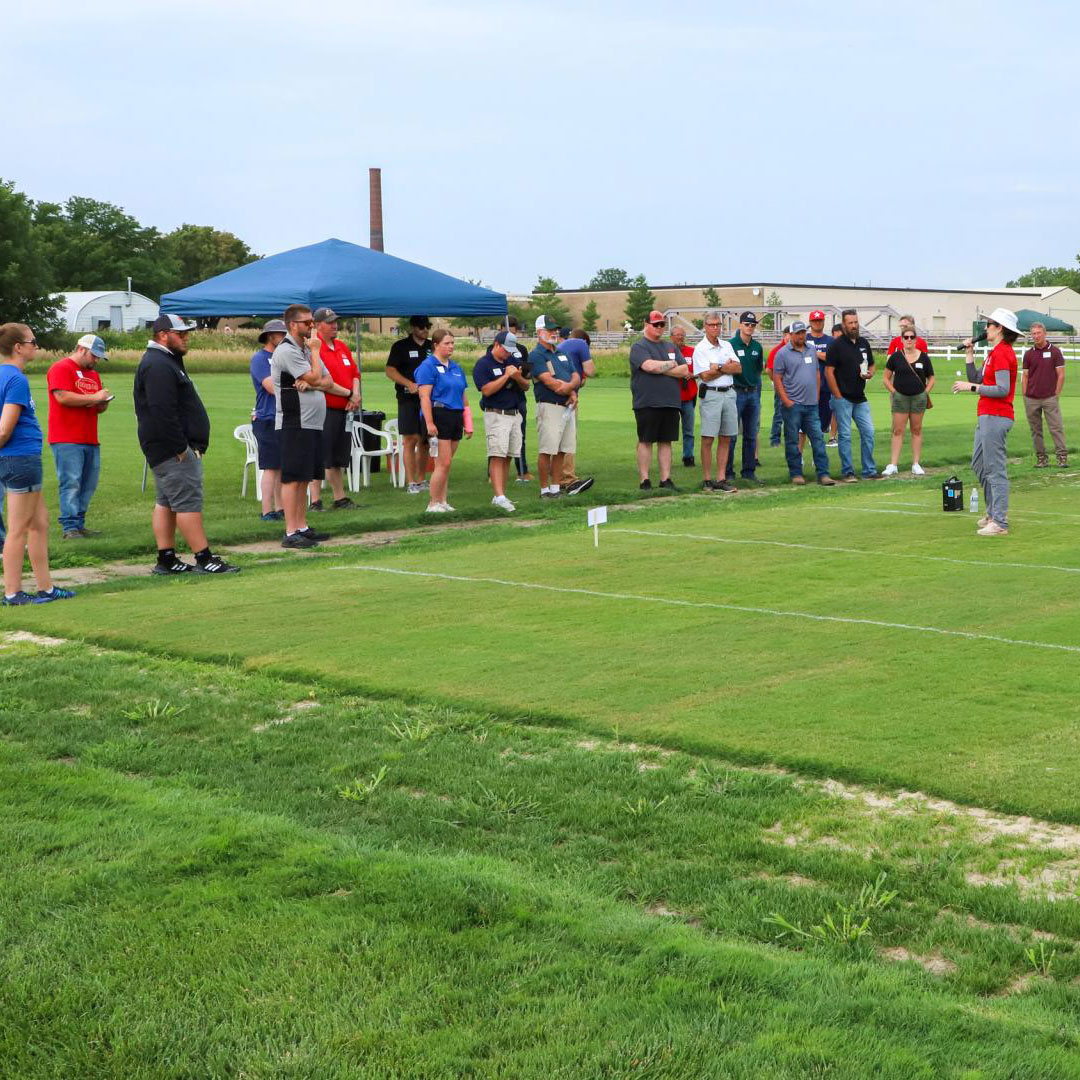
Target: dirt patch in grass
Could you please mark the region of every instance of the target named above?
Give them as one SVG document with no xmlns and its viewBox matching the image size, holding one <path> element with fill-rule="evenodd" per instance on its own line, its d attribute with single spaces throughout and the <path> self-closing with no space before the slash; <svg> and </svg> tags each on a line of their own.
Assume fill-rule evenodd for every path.
<svg viewBox="0 0 1080 1080">
<path fill-rule="evenodd" d="M 8 631 L 3 634 L 4 643 L 29 643 L 45 647 L 57 647 L 67 643 L 65 639 L 57 638 L 25 631 Z"/>
<path fill-rule="evenodd" d="M 1025 872 L 1021 871 L 1019 862 L 1015 859 L 1002 859 L 992 872 L 969 871 L 965 873 L 965 880 L 970 885 L 978 887 L 999 887 L 1014 886 L 1021 895 L 1034 895 L 1051 901 L 1075 899 L 1080 888 L 1080 867 L 1076 860 L 1059 861 L 1041 868 Z"/>
<path fill-rule="evenodd" d="M 651 916 L 675 918 L 697 929 L 702 925 L 701 919 L 669 907 L 661 901 L 656 901 L 646 906 L 645 913 Z"/>
<path fill-rule="evenodd" d="M 928 954 L 922 955 L 916 954 L 901 945 L 880 950 L 880 955 L 891 962 L 912 962 L 917 964 L 929 973 L 938 977 L 943 977 L 954 973 L 957 969 L 956 964 L 949 960 L 936 950 Z"/>
<path fill-rule="evenodd" d="M 1057 936 L 1048 932 L 1016 924 L 1000 923 L 992 923 L 977 918 L 970 914 L 964 915 L 954 912 L 948 908 L 943 908 L 938 913 L 938 919 L 951 919 L 962 923 L 970 928 L 987 932 L 1002 931 L 1015 940 L 1022 941 L 1028 938 L 1040 941 L 1057 941 Z"/>
<path fill-rule="evenodd" d="M 1037 975 L 1033 972 L 1029 972 L 1024 974 L 1018 975 L 1012 978 L 995 996 L 1000 997 L 1007 997 L 1022 993 L 1027 991 L 1037 979 Z"/>
<path fill-rule="evenodd" d="M 780 883 L 799 888 L 812 887 L 817 887 L 819 883 L 812 879 L 793 872 L 784 874 L 774 874 L 768 871 L 759 871 L 751 875 L 751 879 L 775 883 Z"/>
</svg>

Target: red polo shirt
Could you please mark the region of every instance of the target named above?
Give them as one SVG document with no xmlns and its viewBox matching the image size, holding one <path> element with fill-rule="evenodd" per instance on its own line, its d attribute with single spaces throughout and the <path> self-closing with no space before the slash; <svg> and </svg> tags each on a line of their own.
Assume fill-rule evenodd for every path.
<svg viewBox="0 0 1080 1080">
<path fill-rule="evenodd" d="M 696 380 L 691 376 L 681 381 L 680 390 L 680 401 L 685 402 L 695 400 L 698 392 Z M 684 344 L 680 350 L 684 359 L 692 359 L 693 355 L 693 348 Z"/>
<path fill-rule="evenodd" d="M 48 440 L 50 444 L 67 443 L 99 445 L 97 408 L 63 406 L 56 400 L 53 391 L 57 390 L 86 395 L 98 392 L 102 386 L 100 377 L 96 371 L 78 367 L 73 357 L 66 357 L 52 364 L 47 373 L 47 384 L 49 397 L 48 420 Z"/>
<path fill-rule="evenodd" d="M 354 379 L 360 379 L 361 375 L 349 349 L 339 338 L 329 344 L 320 337 L 320 356 L 334 382 L 351 391 Z M 348 402 L 348 398 L 325 393 L 327 409 L 345 410 Z"/>
<path fill-rule="evenodd" d="M 996 371 L 1007 370 L 1010 374 L 1010 389 L 1006 398 L 979 397 L 977 415 L 993 415 L 1014 419 L 1013 404 L 1017 379 L 1017 360 L 1012 346 L 1001 340 L 989 353 L 983 365 L 981 384 L 991 386 L 996 385 Z"/>
<path fill-rule="evenodd" d="M 890 342 L 886 352 L 887 356 L 891 355 L 895 352 L 903 350 L 903 342 L 901 336 L 896 336 Z M 916 338 L 916 347 L 922 352 L 928 352 L 928 344 L 921 336 Z"/>
<path fill-rule="evenodd" d="M 1023 358 L 1022 367 L 1027 373 L 1025 396 L 1032 399 L 1047 399 L 1055 396 L 1057 392 L 1058 369 L 1064 367 L 1065 361 L 1060 349 L 1048 342 L 1043 348 L 1032 347 L 1026 351 Z"/>
</svg>

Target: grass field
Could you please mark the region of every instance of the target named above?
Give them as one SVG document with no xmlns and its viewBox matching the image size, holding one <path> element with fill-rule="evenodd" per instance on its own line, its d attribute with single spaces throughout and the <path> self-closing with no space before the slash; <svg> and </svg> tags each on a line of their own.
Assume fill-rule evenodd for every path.
<svg viewBox="0 0 1080 1080">
<path fill-rule="evenodd" d="M 178 581 L 116 576 L 67 602 L 5 612 L 0 622 L 0 981 L 0 1073 L 20 1077 L 1024 1077 L 1080 1077 L 1080 809 L 1076 691 L 1080 652 L 1077 474 L 1032 472 L 1023 420 L 1014 431 L 1012 535 L 1004 542 L 975 538 L 971 515 L 940 513 L 940 478 L 966 460 L 972 403 L 942 395 L 929 421 L 924 463 L 938 474 L 833 490 L 790 488 L 778 449 L 762 450 L 764 489 L 726 499 L 637 492 L 627 386 L 599 383 L 584 400 L 579 464 L 598 478 L 587 502 L 547 505 L 517 485 L 523 529 L 493 518 L 479 440 L 461 446 L 450 494 L 474 529 L 416 533 L 421 510 L 379 476 L 357 512 L 324 516 L 339 535 L 401 528 L 392 544 L 239 552 L 235 579 Z M 130 417 L 122 409 L 105 415 L 103 487 L 93 515 L 105 538 L 56 554 L 71 566 L 147 554 L 151 495 L 140 496 Z M 240 376 L 201 377 L 216 433 L 207 462 L 210 536 L 233 545 L 276 536 L 238 496 L 241 454 L 230 429 L 245 420 L 251 391 Z M 613 506 L 598 549 L 583 522 L 588 502 Z M 887 402 L 874 398 L 881 447 Z M 369 378 L 368 404 L 390 396 Z"/>
</svg>

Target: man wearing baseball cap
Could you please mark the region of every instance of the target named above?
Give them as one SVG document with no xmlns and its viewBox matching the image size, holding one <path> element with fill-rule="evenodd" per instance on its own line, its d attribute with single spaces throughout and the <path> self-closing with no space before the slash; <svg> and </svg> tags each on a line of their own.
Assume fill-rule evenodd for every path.
<svg viewBox="0 0 1080 1080">
<path fill-rule="evenodd" d="M 249 369 L 256 396 L 252 419 L 252 427 L 258 449 L 258 468 L 261 472 L 261 495 L 262 521 L 284 520 L 284 513 L 281 492 L 281 460 L 280 437 L 275 428 L 276 407 L 271 367 L 271 359 L 274 349 L 284 339 L 287 329 L 282 319 L 272 319 L 267 322 L 258 337 L 261 347 L 251 358 Z"/>
<path fill-rule="evenodd" d="M 519 352 L 515 335 L 506 329 L 496 333 L 493 343 L 473 367 L 473 381 L 481 396 L 480 406 L 483 413 L 490 477 L 494 493 L 491 504 L 507 512 L 514 512 L 515 506 L 505 494 L 511 459 L 520 456 L 523 424 L 521 407 L 529 382 L 515 362 L 515 353 Z"/>
<path fill-rule="evenodd" d="M 209 446 L 210 422 L 204 406 L 184 366 L 189 331 L 195 326 L 174 315 L 160 315 L 152 325 L 152 337 L 136 371 L 132 392 L 140 445 L 155 479 L 156 495 L 152 523 L 159 556 L 151 572 L 162 575 L 175 575 L 194 571 L 217 575 L 240 571 L 211 551 L 203 526 L 203 478 L 202 457 Z M 177 528 L 196 557 L 194 566 L 176 556 L 175 541 Z"/>
<path fill-rule="evenodd" d="M 417 368 L 434 349 L 429 334 L 431 323 L 427 316 L 415 315 L 408 319 L 409 335 L 394 342 L 390 349 L 385 368 L 386 375 L 394 384 L 397 407 L 398 430 L 402 440 L 408 494 L 420 494 L 429 487 L 426 478 L 429 459 L 429 444 L 421 411 L 415 375 Z"/>
<path fill-rule="evenodd" d="M 98 435 L 98 416 L 106 410 L 113 396 L 102 384 L 96 369 L 98 362 L 107 359 L 105 342 L 96 335 L 88 334 L 80 338 L 73 353 L 51 365 L 47 375 L 49 398 L 48 438 L 57 471 L 60 509 L 59 518 L 64 540 L 100 535 L 85 528 L 86 513 L 97 486 L 100 470 L 100 447 Z"/>
<path fill-rule="evenodd" d="M 827 440 L 826 446 L 836 447 L 836 420 L 832 412 L 831 401 L 832 397 L 825 374 L 825 357 L 826 351 L 833 338 L 825 332 L 825 313 L 818 308 L 808 314 L 809 329 L 806 340 L 807 345 L 816 351 L 820 367 L 821 382 L 818 406 L 820 427 L 823 435 Z"/>
<path fill-rule="evenodd" d="M 764 348 L 754 337 L 758 319 L 753 311 L 744 311 L 740 316 L 738 331 L 729 341 L 741 366 L 741 371 L 734 376 L 737 415 L 743 439 L 741 477 L 751 484 L 758 482 L 755 470 L 757 462 L 757 443 L 761 410 L 762 373 L 765 366 Z M 734 478 L 734 469 L 739 437 L 737 434 L 731 441 L 726 468 L 726 477 L 717 477 L 730 483 Z"/>
</svg>

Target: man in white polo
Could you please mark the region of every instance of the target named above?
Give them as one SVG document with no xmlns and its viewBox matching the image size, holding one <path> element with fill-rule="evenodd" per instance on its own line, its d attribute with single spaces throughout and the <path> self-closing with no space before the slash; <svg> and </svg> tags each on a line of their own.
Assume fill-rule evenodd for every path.
<svg viewBox="0 0 1080 1080">
<path fill-rule="evenodd" d="M 710 311 L 706 314 L 703 326 L 705 337 L 693 348 L 693 374 L 699 381 L 701 448 L 704 490 L 733 493 L 738 490 L 727 478 L 728 457 L 732 438 L 738 434 L 738 414 L 733 376 L 742 373 L 742 366 L 731 344 L 719 337 L 722 322 L 719 313 Z M 716 481 L 711 479 L 713 441 L 716 445 Z"/>
</svg>

